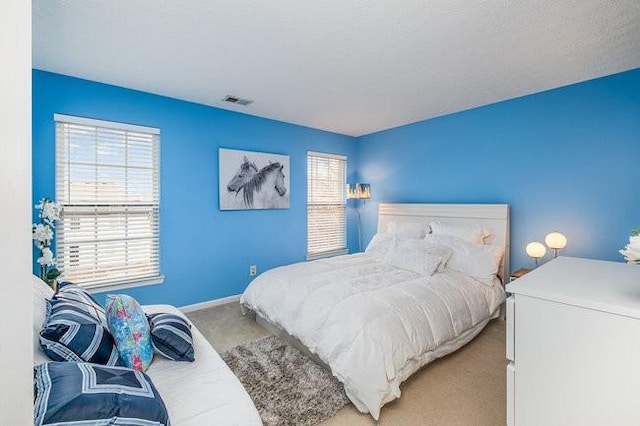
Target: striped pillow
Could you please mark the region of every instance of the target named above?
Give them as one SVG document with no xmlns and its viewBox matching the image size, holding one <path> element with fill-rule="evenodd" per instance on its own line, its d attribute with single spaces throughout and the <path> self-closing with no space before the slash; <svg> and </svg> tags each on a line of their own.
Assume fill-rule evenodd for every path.
<svg viewBox="0 0 640 426">
<path fill-rule="evenodd" d="M 167 358 L 176 361 L 194 361 L 194 353 L 192 335 L 190 329 L 190 324 L 183 318 L 177 315 L 166 313 L 158 313 L 156 314 L 147 315 L 151 330 L 151 338 L 154 349 Z"/>
<path fill-rule="evenodd" d="M 105 319 L 105 309 L 97 302 L 95 298 L 83 288 L 76 284 L 69 282 L 62 282 L 57 285 L 55 294 L 53 295 L 52 299 L 65 301 L 73 303 L 78 307 L 83 309 L 100 321 L 103 325 L 106 324 Z"/>
<path fill-rule="evenodd" d="M 113 366 L 122 365 L 113 339 L 110 333 L 99 321 L 86 311 L 84 306 L 71 302 L 56 300 L 47 301 L 47 311 L 44 325 L 40 333 L 40 344 L 44 352 L 54 361 L 67 361 L 80 362 L 84 361 L 99 364 Z"/>
</svg>

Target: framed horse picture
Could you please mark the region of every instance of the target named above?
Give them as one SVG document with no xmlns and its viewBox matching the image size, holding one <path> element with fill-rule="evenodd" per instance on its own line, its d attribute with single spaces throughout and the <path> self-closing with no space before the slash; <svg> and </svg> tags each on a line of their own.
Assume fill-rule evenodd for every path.
<svg viewBox="0 0 640 426">
<path fill-rule="evenodd" d="M 290 205 L 289 199 L 290 173 L 289 168 L 290 164 L 288 155 L 266 153 L 219 148 L 219 210 L 277 209 L 288 209 Z"/>
</svg>

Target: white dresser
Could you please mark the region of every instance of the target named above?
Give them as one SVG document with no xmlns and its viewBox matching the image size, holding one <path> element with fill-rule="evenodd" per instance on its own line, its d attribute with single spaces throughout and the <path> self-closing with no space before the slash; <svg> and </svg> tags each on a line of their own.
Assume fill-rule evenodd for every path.
<svg viewBox="0 0 640 426">
<path fill-rule="evenodd" d="M 565 257 L 559 257 L 507 285 L 506 291 L 513 294 L 507 299 L 507 425 L 512 426 L 569 426 L 640 425 L 640 266 L 627 264 Z"/>
</svg>

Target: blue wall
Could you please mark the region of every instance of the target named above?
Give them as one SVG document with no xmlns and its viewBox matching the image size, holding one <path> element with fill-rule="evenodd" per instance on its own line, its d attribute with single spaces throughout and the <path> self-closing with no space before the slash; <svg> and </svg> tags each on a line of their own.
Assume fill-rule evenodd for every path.
<svg viewBox="0 0 640 426">
<path fill-rule="evenodd" d="M 358 138 L 359 156 L 358 172 L 364 181 L 372 183 L 373 199 L 362 216 L 364 240 L 368 241 L 375 231 L 377 202 L 396 202 L 507 203 L 511 205 L 512 264 L 514 268 L 534 265 L 524 252 L 525 243 L 535 240 L 542 241 L 547 232 L 558 229 L 568 237 L 568 247 L 560 254 L 617 261 L 623 260 L 617 251 L 626 244 L 631 229 L 640 225 L 640 68 L 628 72 L 408 125 Z"/>
<path fill-rule="evenodd" d="M 161 130 L 161 266 L 165 283 L 125 291 L 143 303 L 170 303 L 180 306 L 242 293 L 250 281 L 248 270 L 250 264 L 258 264 L 259 271 L 305 259 L 306 251 L 306 152 L 310 150 L 348 155 L 348 176 L 355 175 L 356 145 L 353 138 L 140 92 L 36 70 L 33 74 L 33 198 L 55 197 L 55 130 L 53 114 L 57 113 L 157 127 Z M 218 147 L 270 152 L 290 155 L 291 208 L 286 210 L 236 211 L 218 211 Z M 354 218 L 349 215 L 349 247 L 353 250 L 358 248 Z"/>
<path fill-rule="evenodd" d="M 533 265 L 523 252 L 527 241 L 542 240 L 549 231 L 558 230 L 566 234 L 570 243 L 561 254 L 621 261 L 617 250 L 625 245 L 631 229 L 640 225 L 640 69 L 356 138 L 348 137 L 102 84 L 39 71 L 33 74 L 33 200 L 54 195 L 54 112 L 159 127 L 161 131 L 161 253 L 165 284 L 126 291 L 144 303 L 172 303 L 179 306 L 241 293 L 249 282 L 248 265 L 257 263 L 260 271 L 304 259 L 306 248 L 306 150 L 342 153 L 349 157 L 349 181 L 371 182 L 374 197 L 362 209 L 364 246 L 375 232 L 378 202 L 506 203 L 511 204 L 512 268 Z M 289 154 L 291 161 L 291 206 L 290 210 L 224 212 L 218 211 L 217 174 L 217 147 L 223 147 Z M 356 251 L 358 238 L 352 209 L 349 213 L 349 249 Z"/>
</svg>

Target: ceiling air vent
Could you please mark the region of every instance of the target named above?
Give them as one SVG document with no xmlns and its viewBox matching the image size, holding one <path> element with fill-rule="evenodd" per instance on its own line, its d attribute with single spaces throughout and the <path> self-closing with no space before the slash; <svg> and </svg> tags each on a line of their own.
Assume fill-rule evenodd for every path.
<svg viewBox="0 0 640 426">
<path fill-rule="evenodd" d="M 250 104 L 254 102 L 253 101 L 248 99 L 244 99 L 239 97 L 227 95 L 222 101 L 227 102 L 239 105 L 245 106 Z"/>
</svg>

